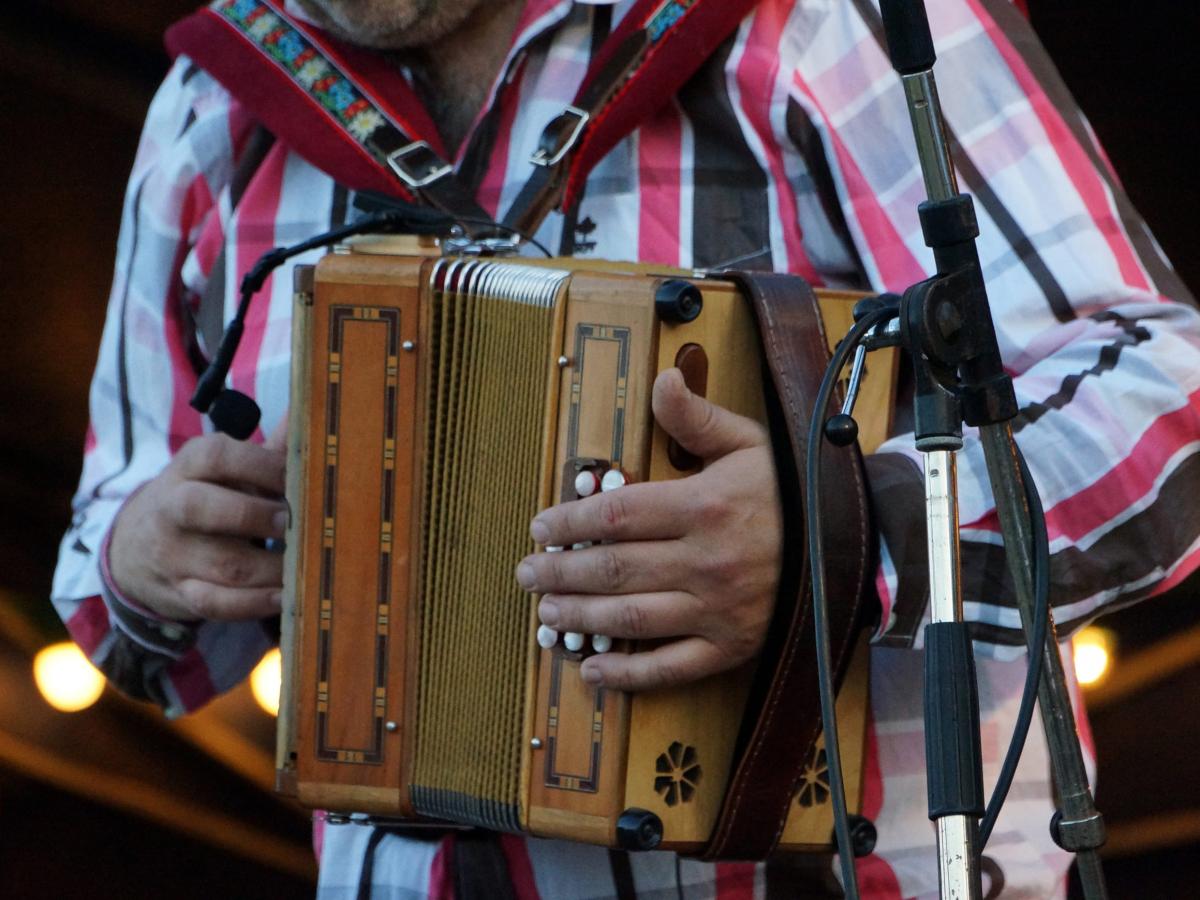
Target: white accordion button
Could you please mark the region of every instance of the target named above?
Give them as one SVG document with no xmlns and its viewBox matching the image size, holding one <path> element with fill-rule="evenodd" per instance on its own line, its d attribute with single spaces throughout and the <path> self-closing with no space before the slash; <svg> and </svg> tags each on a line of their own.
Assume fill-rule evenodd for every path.
<svg viewBox="0 0 1200 900">
<path fill-rule="evenodd" d="M 587 497 L 593 495 L 600 487 L 600 480 L 594 472 L 590 470 L 584 470 L 577 475 L 574 483 L 576 494 L 580 497 Z"/>
<path fill-rule="evenodd" d="M 584 644 L 584 637 L 582 633 L 567 632 L 564 637 L 564 644 L 567 650 L 573 652 L 577 652 L 581 650 Z"/>
<path fill-rule="evenodd" d="M 562 552 L 565 548 L 562 546 L 555 545 L 545 546 L 545 552 Z"/>
<path fill-rule="evenodd" d="M 576 550 L 587 549 L 593 545 L 591 541 L 586 541 L 582 542 L 577 542 L 572 545 L 572 550 Z"/>
<path fill-rule="evenodd" d="M 606 653 L 612 648 L 612 640 L 610 636 L 596 634 L 592 636 L 591 641 L 593 649 L 596 653 Z"/>
<path fill-rule="evenodd" d="M 537 642 L 540 647 L 548 650 L 553 648 L 556 644 L 558 640 L 558 632 L 554 629 L 545 625 L 540 625 L 537 631 Z"/>
<path fill-rule="evenodd" d="M 627 483 L 624 473 L 617 469 L 611 469 L 606 472 L 601 480 L 601 492 L 609 492 L 623 486 Z"/>
</svg>

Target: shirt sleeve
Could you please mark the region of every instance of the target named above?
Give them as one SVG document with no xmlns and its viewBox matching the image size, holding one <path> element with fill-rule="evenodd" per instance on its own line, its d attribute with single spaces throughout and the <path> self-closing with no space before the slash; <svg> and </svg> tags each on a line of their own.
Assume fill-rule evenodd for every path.
<svg viewBox="0 0 1200 900">
<path fill-rule="evenodd" d="M 1187 576 L 1200 562 L 1200 512 L 1194 502 L 1200 485 L 1200 322 L 1191 299 L 1120 188 L 1089 128 L 1023 17 L 1007 0 L 949 0 L 929 7 L 939 57 L 936 68 L 961 190 L 973 196 L 981 232 L 978 245 L 1003 360 L 1014 381 L 1021 412 L 1012 424 L 1046 508 L 1051 550 L 1052 599 L 1061 638 L 1104 611 L 1161 593 Z M 841 213 L 872 286 L 898 292 L 933 273 L 933 260 L 920 231 L 916 208 L 925 195 L 902 89 L 887 60 L 878 10 L 866 0 L 848 0 L 819 22 L 793 74 L 790 96 L 821 137 Z M 928 613 L 921 464 L 910 433 L 891 438 L 867 464 L 881 537 L 881 565 L 876 579 L 883 610 L 876 640 L 904 647 L 919 642 Z M 980 443 L 969 429 L 958 462 L 964 606 L 977 640 L 1001 658 L 1021 653 L 1024 643 Z"/>
<path fill-rule="evenodd" d="M 237 152 L 252 126 L 221 87 L 184 57 L 175 63 L 150 106 L 126 193 L 107 316 L 89 396 L 89 422 L 80 484 L 74 498 L 72 522 L 62 542 L 52 590 L 53 603 L 77 643 L 118 688 L 138 698 L 154 700 L 173 716 L 193 709 L 240 681 L 270 644 L 260 623 L 205 623 L 187 627 L 140 628 L 150 620 L 114 592 L 102 572 L 107 535 L 123 502 L 141 485 L 157 475 L 186 440 L 204 433 L 205 424 L 188 403 L 201 360 L 194 336 L 195 287 L 204 268 L 206 237 L 220 231 L 221 196 L 230 180 Z"/>
</svg>

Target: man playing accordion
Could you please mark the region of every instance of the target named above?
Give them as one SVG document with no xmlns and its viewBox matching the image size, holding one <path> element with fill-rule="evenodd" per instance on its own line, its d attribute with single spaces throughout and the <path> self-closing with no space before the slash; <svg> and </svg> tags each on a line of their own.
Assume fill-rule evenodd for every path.
<svg viewBox="0 0 1200 900">
<path fill-rule="evenodd" d="M 291 279 L 284 269 L 266 281 L 229 378 L 262 406 L 262 425 L 246 443 L 215 433 L 189 405 L 207 322 L 229 321 L 242 276 L 261 254 L 361 216 L 359 192 L 333 163 L 324 169 L 264 126 L 243 93 L 269 96 L 273 85 L 224 78 L 181 53 L 151 106 L 127 193 L 110 308 L 91 394 L 91 422 L 74 523 L 63 541 L 53 600 L 76 639 L 118 687 L 180 716 L 241 681 L 272 642 L 259 621 L 280 612 L 283 559 L 261 545 L 285 533 L 283 428 L 289 387 Z M 946 0 L 930 7 L 963 190 L 974 195 L 981 225 L 979 247 L 1005 363 L 1022 407 L 1014 426 L 1046 506 L 1060 638 L 1105 611 L 1167 590 L 1200 563 L 1195 534 L 1179 532 L 1177 505 L 1190 498 L 1200 420 L 1200 327 L 1186 290 L 1160 254 L 1023 18 L 1006 0 Z M 866 0 L 762 0 L 673 96 L 597 162 L 571 204 L 543 219 L 534 237 L 566 256 L 651 262 L 688 269 L 729 267 L 792 272 L 825 287 L 901 291 L 932 271 L 915 210 L 924 195 L 901 88 L 887 60 L 877 8 Z M 656 640 L 653 651 L 593 655 L 583 670 L 592 683 L 628 691 L 689 682 L 754 658 L 770 621 L 781 555 L 781 512 L 768 438 L 762 426 L 707 403 L 669 369 L 654 384 L 655 419 L 705 466 L 682 482 L 632 486 L 587 524 L 563 506 L 539 514 L 530 530 L 539 545 L 612 540 L 593 554 L 534 554 L 515 568 L 522 588 L 541 594 L 540 619 L 557 630 Z M 239 17 L 249 35 L 285 26 L 345 49 L 360 88 L 389 98 L 394 81 L 417 95 L 432 131 L 421 136 L 453 165 L 456 180 L 489 217 L 501 217 L 523 190 L 542 128 L 571 103 L 595 56 L 634 6 L 633 0 L 214 0 L 210 14 Z M 928 618 L 920 475 L 911 435 L 900 428 L 866 464 L 880 546 L 863 807 L 880 834 L 875 852 L 857 862 L 864 897 L 935 897 L 938 875 L 926 811 L 921 729 L 921 625 Z M 322 897 L 449 895 L 527 896 L 826 896 L 785 863 L 715 863 L 504 835 L 474 858 L 450 837 L 426 840 L 318 822 Z M 978 441 L 969 435 L 959 463 L 965 604 L 976 637 L 983 729 L 1009 734 L 1024 678 L 1024 641 L 1013 600 L 1002 584 L 998 526 Z M 1052 799 L 1043 737 L 1035 728 L 983 868 L 991 887 L 1027 897 L 1061 895 L 1068 858 L 1046 834 Z M 993 780 L 1004 742 L 985 743 L 985 782 Z"/>
</svg>

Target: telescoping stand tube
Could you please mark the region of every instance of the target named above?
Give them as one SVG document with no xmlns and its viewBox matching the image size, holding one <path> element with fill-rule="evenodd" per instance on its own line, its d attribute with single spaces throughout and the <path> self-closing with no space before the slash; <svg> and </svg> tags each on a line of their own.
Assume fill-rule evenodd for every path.
<svg viewBox="0 0 1200 900">
<path fill-rule="evenodd" d="M 982 809 L 978 749 L 977 701 L 970 642 L 963 624 L 957 578 L 959 564 L 953 430 L 947 420 L 960 399 L 962 416 L 969 424 L 978 425 L 1025 634 L 1032 636 L 1034 608 L 1029 518 L 1009 420 L 1016 412 L 1015 395 L 1001 365 L 974 241 L 977 231 L 970 199 L 959 193 L 947 144 L 932 68 L 936 57 L 922 0 L 880 0 L 891 60 L 903 82 L 928 199 L 921 209 L 923 232 L 935 255 L 939 275 L 907 292 L 900 326 L 913 353 L 923 343 L 933 361 L 917 366 L 917 437 L 925 456 L 932 623 L 926 633 L 926 735 L 930 785 L 930 816 L 936 820 L 942 897 L 980 897 L 976 824 Z M 1050 827 L 1057 844 L 1076 853 L 1082 887 L 1089 900 L 1107 897 L 1096 850 L 1104 843 L 1104 826 L 1089 789 L 1061 659 L 1050 618 L 1048 641 L 1029 652 L 1043 654 L 1043 671 L 1037 692 L 1061 806 Z M 958 390 L 944 387 L 954 376 L 951 369 L 958 368 L 962 383 Z M 949 302 L 937 298 L 948 291 L 956 296 Z M 965 729 L 974 717 L 973 738 Z M 972 806 L 978 788 L 978 814 Z M 960 684 L 941 683 L 947 676 Z"/>
<path fill-rule="evenodd" d="M 929 449 L 924 452 L 931 622 L 925 633 L 926 666 L 925 693 L 927 764 L 931 818 L 935 818 L 941 896 L 977 900 L 980 896 L 978 821 L 984 809 L 979 740 L 979 717 L 971 641 L 963 616 L 959 578 L 956 449 Z M 943 435 L 942 444 L 952 443 L 952 438 Z"/>
</svg>

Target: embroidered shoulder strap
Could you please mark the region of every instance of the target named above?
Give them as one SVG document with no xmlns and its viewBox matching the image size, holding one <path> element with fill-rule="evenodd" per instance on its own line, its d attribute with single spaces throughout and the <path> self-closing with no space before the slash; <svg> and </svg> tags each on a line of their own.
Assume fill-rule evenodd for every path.
<svg viewBox="0 0 1200 900">
<path fill-rule="evenodd" d="M 349 187 L 422 201 L 451 215 L 473 234 L 488 233 L 491 218 L 456 178 L 432 121 L 405 78 L 379 54 L 341 42 L 286 13 L 281 0 L 217 0 L 171 28 L 165 39 L 171 55 L 186 54 L 230 90 L 264 125 L 302 156 Z M 505 216 L 505 225 L 527 235 L 535 232 L 551 209 L 568 207 L 576 200 L 589 173 L 610 149 L 671 98 L 756 4 L 758 0 L 637 0 L 597 55 L 574 101 L 547 126 L 531 159 L 532 176 Z"/>
<path fill-rule="evenodd" d="M 490 231 L 491 217 L 455 178 L 434 125 L 406 79 L 380 55 L 341 42 L 286 13 L 281 0 L 217 0 L 169 29 L 165 41 L 171 56 L 187 55 L 236 96 L 268 129 L 316 167 L 333 174 L 347 187 L 423 202 L 451 215 L 470 231 Z"/>
</svg>

